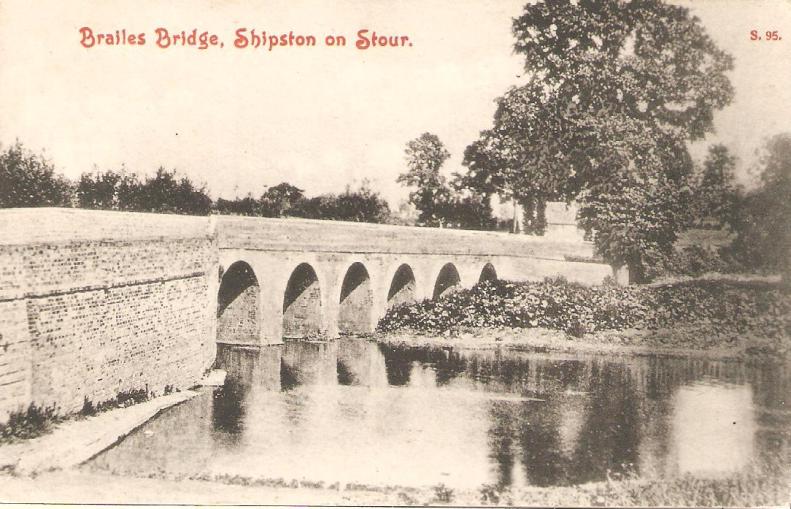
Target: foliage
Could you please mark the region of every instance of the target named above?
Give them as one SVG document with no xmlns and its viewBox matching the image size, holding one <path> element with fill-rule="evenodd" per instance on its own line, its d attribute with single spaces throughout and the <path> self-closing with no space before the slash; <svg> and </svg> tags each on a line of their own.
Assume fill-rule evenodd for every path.
<svg viewBox="0 0 791 509">
<path fill-rule="evenodd" d="M 326 194 L 302 200 L 294 205 L 291 215 L 299 217 L 375 223 L 385 223 L 389 221 L 391 213 L 389 206 L 379 193 L 372 190 L 368 182 L 364 181 L 356 191 L 347 186 L 344 192 L 338 195 L 332 194 Z"/>
<path fill-rule="evenodd" d="M 76 191 L 79 208 L 114 210 L 118 210 L 122 209 L 121 202 L 125 202 L 130 201 L 128 193 L 124 193 L 121 197 L 118 192 L 121 182 L 126 176 L 123 170 L 120 172 L 110 170 L 103 172 L 96 171 L 94 174 L 87 173 L 83 173 L 78 181 Z"/>
<path fill-rule="evenodd" d="M 702 167 L 695 176 L 693 186 L 694 199 L 692 203 L 692 225 L 700 227 L 709 226 L 720 228 L 727 225 L 733 228 L 736 222 L 736 216 L 741 197 L 742 190 L 735 182 L 735 175 L 736 159 L 723 144 L 718 144 L 711 146 Z"/>
<path fill-rule="evenodd" d="M 0 444 L 14 441 L 20 439 L 31 439 L 42 435 L 48 432 L 54 424 L 56 424 L 63 419 L 59 414 L 57 406 L 41 406 L 31 403 L 26 410 L 11 412 L 6 423 L 0 423 Z"/>
<path fill-rule="evenodd" d="M 147 401 L 156 396 L 149 392 L 147 387 L 142 389 L 133 389 L 118 392 L 115 397 L 95 404 L 86 397 L 82 408 L 78 414 L 82 416 L 91 416 L 101 412 L 117 408 L 123 408 Z M 172 386 L 166 386 L 165 395 L 171 393 L 173 389 Z"/>
<path fill-rule="evenodd" d="M 6 423 L 0 423 L 0 444 L 21 440 L 35 438 L 50 432 L 53 426 L 75 416 L 75 414 L 61 415 L 58 406 L 40 406 L 32 402 L 26 410 L 11 412 Z M 76 416 L 84 417 L 96 415 L 97 413 L 116 408 L 122 408 L 146 401 L 156 396 L 145 388 L 121 391 L 113 398 L 95 404 L 85 396 L 83 406 Z M 173 391 L 173 386 L 166 386 L 165 395 Z"/>
<path fill-rule="evenodd" d="M 82 174 L 77 185 L 77 198 L 80 207 L 96 209 L 204 215 L 208 214 L 211 208 L 212 202 L 204 186 L 199 188 L 186 175 L 179 178 L 174 170 L 168 171 L 160 167 L 154 175 L 141 182 L 136 175 L 127 173 L 123 169 L 118 172 L 111 170 Z"/>
<path fill-rule="evenodd" d="M 631 281 L 644 282 L 646 278 L 644 272 L 647 259 L 669 255 L 673 249 L 677 231 L 688 222 L 690 194 L 689 189 L 682 181 L 672 179 L 660 172 L 651 177 L 642 178 L 635 172 L 621 171 L 607 180 L 593 185 L 581 194 L 579 217 L 579 224 L 588 231 L 593 231 L 597 251 L 606 260 L 618 266 L 629 265 Z M 668 160 L 665 164 L 673 164 Z"/>
<path fill-rule="evenodd" d="M 491 204 L 488 198 L 478 195 L 463 195 L 454 193 L 446 204 L 439 210 L 438 214 L 442 219 L 445 226 L 452 228 L 483 230 L 491 230 L 496 228 L 497 222 L 493 215 Z"/>
<path fill-rule="evenodd" d="M 64 177 L 55 173 L 53 165 L 41 156 L 33 153 L 24 148 L 19 141 L 0 153 L 0 208 L 25 207 L 57 207 L 70 206 L 72 194 L 72 187 L 69 181 Z"/>
<path fill-rule="evenodd" d="M 406 150 L 408 171 L 398 176 L 397 182 L 416 188 L 409 194 L 409 203 L 413 205 L 418 212 L 417 224 L 425 226 L 435 226 L 468 229 L 490 230 L 498 226 L 492 212 L 490 192 L 480 192 L 466 181 L 466 177 L 455 173 L 450 184 L 440 172 L 440 168 L 451 155 L 436 135 L 424 132 L 421 136 L 409 142 Z"/>
<path fill-rule="evenodd" d="M 479 491 L 477 500 L 461 498 L 460 504 L 472 505 L 481 503 L 496 504 L 504 499 L 510 501 L 506 505 L 532 506 L 659 507 L 749 507 L 780 506 L 787 503 L 789 480 L 786 467 L 787 461 L 780 452 L 768 459 L 739 472 L 716 478 L 696 477 L 690 474 L 664 479 L 651 479 L 629 478 L 572 486 L 501 488 L 487 486 Z"/>
<path fill-rule="evenodd" d="M 435 134 L 424 133 L 417 138 L 408 142 L 405 152 L 408 170 L 398 176 L 397 182 L 415 188 L 409 195 L 409 201 L 416 207 L 419 212 L 418 220 L 420 224 L 431 226 L 442 225 L 443 219 L 442 208 L 447 206 L 450 199 L 450 190 L 444 177 L 440 173 L 440 168 L 450 155 L 444 145 Z"/>
<path fill-rule="evenodd" d="M 716 250 L 697 245 L 691 245 L 679 249 L 675 249 L 670 254 L 651 259 L 647 265 L 646 278 L 652 281 L 662 277 L 683 276 L 697 277 L 707 273 L 731 274 L 735 273 L 746 272 L 746 267 L 733 256 L 730 249 L 724 248 Z"/>
<path fill-rule="evenodd" d="M 427 300 L 390 309 L 378 324 L 378 330 L 387 332 L 405 328 L 424 333 L 440 333 L 466 327 L 544 328 L 563 331 L 573 336 L 600 331 L 619 331 L 632 328 L 653 330 L 701 321 L 709 321 L 743 334 L 759 323 L 767 335 L 791 335 L 791 299 L 777 288 L 770 286 L 749 286 L 732 282 L 712 281 L 698 281 L 658 286 L 611 286 L 587 287 L 557 279 L 519 283 L 500 281 L 480 283 L 470 290 L 460 290 L 438 300 Z"/>
<path fill-rule="evenodd" d="M 140 190 L 140 198 L 137 205 L 144 205 L 145 210 L 153 212 L 166 212 L 197 215 L 207 215 L 210 210 L 212 201 L 206 192 L 205 186 L 199 188 L 193 184 L 189 178 L 185 176 L 177 178 L 175 171 L 168 171 L 160 167 L 154 175 L 146 180 Z"/>
<path fill-rule="evenodd" d="M 258 216 L 262 215 L 260 202 L 254 198 L 249 194 L 243 198 L 237 198 L 233 200 L 228 200 L 223 198 L 219 198 L 215 201 L 213 209 L 220 214 L 231 215 L 254 216 Z"/>
<path fill-rule="evenodd" d="M 451 488 L 446 486 L 442 483 L 434 486 L 434 497 L 433 502 L 443 504 L 452 504 L 454 497 L 454 490 Z"/>
<path fill-rule="evenodd" d="M 534 235 L 543 235 L 547 229 L 546 208 L 546 200 L 539 195 L 529 198 L 522 199 L 523 211 L 523 223 L 524 233 Z"/>
<path fill-rule="evenodd" d="M 734 250 L 745 264 L 780 271 L 787 281 L 791 280 L 791 205 L 791 134 L 785 133 L 770 138 L 763 148 L 758 167 L 760 183 L 758 188 L 746 194 L 735 221 L 736 238 L 733 245 Z"/>
<path fill-rule="evenodd" d="M 261 197 L 259 201 L 260 205 L 260 215 L 267 217 L 283 217 L 300 202 L 304 199 L 304 191 L 286 182 L 281 183 L 266 190 Z"/>
<path fill-rule="evenodd" d="M 496 192 L 505 199 L 513 198 L 522 203 L 539 198 L 547 200 L 579 200 L 586 228 L 592 229 L 595 245 L 613 264 L 628 263 L 634 274 L 641 274 L 643 256 L 652 251 L 668 251 L 677 233 L 688 222 L 678 213 L 687 198 L 691 163 L 685 142 L 700 138 L 712 130 L 713 113 L 730 102 L 733 92 L 726 74 L 732 67 L 732 58 L 716 47 L 697 19 L 689 15 L 688 9 L 654 0 L 636 2 L 579 0 L 574 2 L 549 1 L 527 4 L 513 25 L 516 52 L 524 56 L 528 83 L 511 89 L 499 99 L 492 129 L 485 130 L 465 152 L 464 165 L 468 167 L 467 182 L 481 192 Z M 623 191 L 636 200 L 648 200 L 641 203 L 619 199 Z"/>
</svg>

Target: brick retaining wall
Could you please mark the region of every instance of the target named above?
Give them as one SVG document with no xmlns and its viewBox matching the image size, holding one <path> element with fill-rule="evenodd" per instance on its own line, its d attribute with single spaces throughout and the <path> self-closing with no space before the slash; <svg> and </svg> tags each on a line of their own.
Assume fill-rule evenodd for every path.
<svg viewBox="0 0 791 509">
<path fill-rule="evenodd" d="M 32 402 L 41 405 L 57 404 L 63 413 L 80 409 L 86 397 L 95 403 L 113 398 L 118 392 L 144 388 L 161 394 L 167 384 L 185 389 L 194 383 L 213 360 L 217 265 L 216 242 L 206 218 L 66 209 L 16 209 L 0 211 L 0 402 L 0 419 Z"/>
</svg>

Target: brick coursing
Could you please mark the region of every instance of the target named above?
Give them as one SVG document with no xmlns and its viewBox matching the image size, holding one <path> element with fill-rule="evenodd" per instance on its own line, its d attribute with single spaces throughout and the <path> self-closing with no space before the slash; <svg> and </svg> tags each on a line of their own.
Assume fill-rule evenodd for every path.
<svg viewBox="0 0 791 509">
<path fill-rule="evenodd" d="M 216 241 L 206 218 L 52 209 L 2 211 L 2 223 L 13 232 L 0 240 L 0 420 L 31 403 L 58 406 L 62 414 L 81 409 L 85 397 L 96 403 L 112 398 L 119 392 L 144 388 L 161 394 L 167 385 L 185 389 L 197 381 L 214 359 L 215 282 L 218 267 Z"/>
</svg>

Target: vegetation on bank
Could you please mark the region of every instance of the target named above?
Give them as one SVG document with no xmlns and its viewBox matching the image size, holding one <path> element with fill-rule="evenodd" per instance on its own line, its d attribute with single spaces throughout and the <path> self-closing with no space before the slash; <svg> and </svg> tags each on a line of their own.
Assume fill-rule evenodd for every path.
<svg viewBox="0 0 791 509">
<path fill-rule="evenodd" d="M 85 396 L 83 406 L 79 412 L 64 415 L 56 405 L 48 406 L 42 406 L 32 403 L 25 409 L 11 412 L 6 423 L 0 423 L 0 445 L 17 441 L 35 438 L 50 432 L 55 425 L 73 418 L 84 418 L 113 409 L 127 407 L 144 402 L 156 397 L 156 393 L 149 391 L 147 387 L 140 389 L 133 389 L 118 392 L 115 397 L 95 403 Z M 172 393 L 175 389 L 169 385 L 164 388 L 164 395 Z"/>
<path fill-rule="evenodd" d="M 540 328 L 562 331 L 573 337 L 581 337 L 586 334 L 610 331 L 655 330 L 702 324 L 713 334 L 724 332 L 743 334 L 747 333 L 786 343 L 791 336 L 791 295 L 779 285 L 771 283 L 712 280 L 700 280 L 652 286 L 618 286 L 607 284 L 591 288 L 568 282 L 562 278 L 548 278 L 541 282 L 524 282 L 494 281 L 481 283 L 469 290 L 459 290 L 439 300 L 427 300 L 394 308 L 388 311 L 378 324 L 379 332 L 392 332 L 403 329 L 425 334 L 444 334 L 469 328 L 508 328 L 517 329 Z"/>
<path fill-rule="evenodd" d="M 163 482 L 202 481 L 207 483 L 206 492 L 217 484 L 263 489 L 293 489 L 297 493 L 306 494 L 310 491 L 324 493 L 323 503 L 333 504 L 335 500 L 363 505 L 381 505 L 530 506 L 582 506 L 715 507 L 719 506 L 734 507 L 777 506 L 788 501 L 788 478 L 781 458 L 770 460 L 767 465 L 749 467 L 746 471 L 732 474 L 722 478 L 704 478 L 688 475 L 666 479 L 641 479 L 636 476 L 570 486 L 525 487 L 515 488 L 487 484 L 468 489 L 455 489 L 442 484 L 424 487 L 382 486 L 351 482 L 347 483 L 316 481 L 304 479 L 264 478 L 236 475 L 202 473 L 195 475 L 176 474 L 160 470 L 148 473 L 145 477 Z M 123 468 L 111 471 L 115 476 L 138 475 Z M 320 495 L 311 495 L 310 499 L 321 500 Z"/>
<path fill-rule="evenodd" d="M 20 440 L 35 438 L 44 434 L 50 431 L 54 425 L 66 419 L 60 415 L 57 406 L 39 406 L 32 402 L 26 410 L 14 411 L 9 414 L 7 422 L 0 424 L 0 444 L 8 443 Z"/>
</svg>

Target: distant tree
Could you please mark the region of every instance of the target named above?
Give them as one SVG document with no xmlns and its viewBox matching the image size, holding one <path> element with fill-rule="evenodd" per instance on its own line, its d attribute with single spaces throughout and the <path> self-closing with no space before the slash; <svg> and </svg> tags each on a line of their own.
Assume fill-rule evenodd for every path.
<svg viewBox="0 0 791 509">
<path fill-rule="evenodd" d="M 759 173 L 759 187 L 747 193 L 737 216 L 736 225 L 737 236 L 734 242 L 734 250 L 748 266 L 780 271 L 786 283 L 791 285 L 791 133 L 782 133 L 774 136 L 767 140 L 764 146 L 756 169 Z"/>
<path fill-rule="evenodd" d="M 55 173 L 53 165 L 41 156 L 35 154 L 24 148 L 19 141 L 10 146 L 0 154 L 0 208 L 23 207 L 67 207 L 71 205 L 72 191 L 72 184 L 64 177 Z"/>
<path fill-rule="evenodd" d="M 388 203 L 383 199 L 379 193 L 372 190 L 368 181 L 364 180 L 357 190 L 352 190 L 348 185 L 345 191 L 338 196 L 337 201 L 337 219 L 351 221 L 377 223 L 385 223 L 389 220 L 391 213 Z"/>
<path fill-rule="evenodd" d="M 83 173 L 78 181 L 76 190 L 78 206 L 82 208 L 112 210 L 116 210 L 128 208 L 134 208 L 127 205 L 122 206 L 119 191 L 123 181 L 128 187 L 132 184 L 128 179 L 124 181 L 125 171 L 118 172 L 111 170 L 107 170 L 103 172 L 97 171 L 93 173 Z M 139 187 L 139 183 L 135 182 L 134 187 Z"/>
<path fill-rule="evenodd" d="M 186 176 L 179 178 L 174 170 L 168 171 L 160 167 L 154 176 L 147 178 L 140 188 L 136 205 L 140 205 L 140 210 L 154 212 L 174 213 L 196 215 L 206 215 L 210 212 L 212 203 L 211 199 L 206 192 L 205 187 L 198 187 Z"/>
<path fill-rule="evenodd" d="M 717 227 L 729 226 L 733 227 L 736 220 L 737 209 L 742 191 L 735 181 L 736 158 L 729 151 L 726 146 L 719 144 L 710 147 L 706 158 L 701 169 L 695 177 L 694 182 L 692 205 L 692 225 L 697 226 L 713 225 Z"/>
<path fill-rule="evenodd" d="M 496 228 L 497 222 L 494 218 L 490 202 L 479 195 L 469 195 L 455 194 L 440 213 L 446 225 L 453 228 L 480 230 L 491 230 Z"/>
<path fill-rule="evenodd" d="M 217 199 L 214 205 L 214 210 L 220 214 L 250 216 L 257 216 L 261 215 L 261 206 L 259 200 L 255 199 L 249 192 L 248 195 L 243 198 L 236 198 L 233 200 L 229 200 L 221 198 Z"/>
<path fill-rule="evenodd" d="M 450 190 L 445 179 L 440 173 L 440 168 L 451 155 L 436 134 L 424 133 L 417 138 L 408 142 L 405 152 L 408 170 L 398 176 L 397 182 L 414 189 L 409 193 L 409 200 L 419 212 L 418 220 L 420 224 L 431 226 L 442 225 L 443 219 L 440 212 L 450 202 Z"/>
<path fill-rule="evenodd" d="M 290 216 L 312 219 L 334 219 L 337 197 L 333 194 L 325 194 L 299 200 L 290 210 Z"/>
<path fill-rule="evenodd" d="M 119 210 L 130 211 L 143 211 L 147 210 L 143 193 L 143 185 L 137 175 L 134 174 L 122 173 L 116 189 L 117 201 Z"/>
<path fill-rule="evenodd" d="M 468 170 L 461 178 L 465 188 L 485 196 L 497 194 L 502 201 L 512 201 L 521 206 L 527 233 L 539 233 L 543 230 L 540 226 L 544 203 L 549 199 L 557 199 L 563 194 L 559 186 L 566 182 L 554 175 L 548 165 L 542 163 L 539 157 L 545 154 L 533 153 L 534 144 L 547 142 L 540 131 L 550 127 L 530 125 L 538 118 L 538 113 L 530 110 L 539 107 L 543 96 L 538 87 L 526 87 L 514 89 L 498 100 L 498 107 L 495 113 L 494 128 L 481 132 L 480 137 L 465 149 L 463 164 Z M 520 221 L 512 223 L 515 229 Z"/>
<path fill-rule="evenodd" d="M 389 205 L 378 193 L 373 191 L 367 181 L 363 181 L 359 188 L 353 191 L 349 185 L 345 191 L 339 195 L 331 194 L 325 194 L 310 198 L 303 199 L 296 203 L 291 210 L 291 215 L 308 218 L 377 223 L 384 223 L 389 221 L 390 217 Z"/>
<path fill-rule="evenodd" d="M 304 191 L 286 182 L 283 182 L 270 188 L 261 196 L 260 200 L 262 215 L 268 217 L 282 217 L 288 214 L 291 208 L 298 204 L 304 197 Z"/>
</svg>

